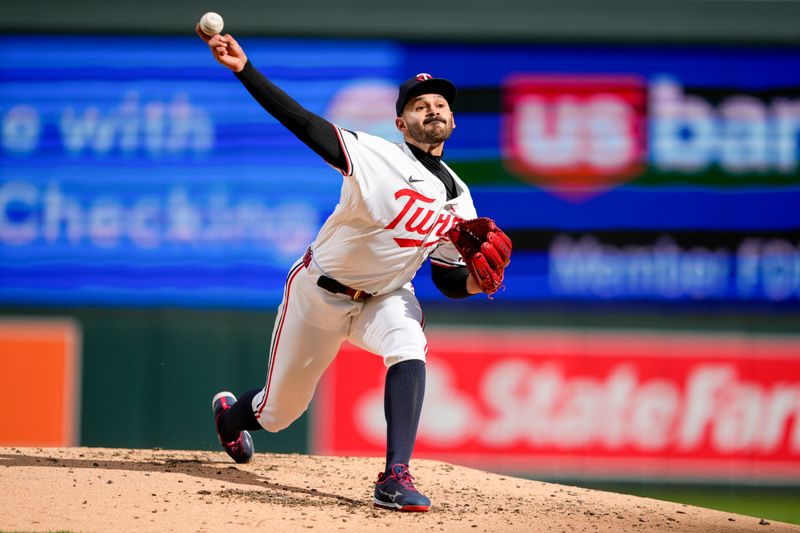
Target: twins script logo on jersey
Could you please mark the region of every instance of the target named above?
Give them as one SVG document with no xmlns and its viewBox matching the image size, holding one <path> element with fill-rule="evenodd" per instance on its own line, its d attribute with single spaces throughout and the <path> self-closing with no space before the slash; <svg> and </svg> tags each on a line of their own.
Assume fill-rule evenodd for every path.
<svg viewBox="0 0 800 533">
<path fill-rule="evenodd" d="M 423 239 L 393 237 L 395 241 L 400 247 L 418 247 L 422 246 L 429 247 L 439 242 L 453 224 L 455 216 L 442 212 L 433 220 L 436 211 L 423 204 L 431 204 L 436 200 L 427 197 L 418 192 L 411 189 L 400 189 L 393 195 L 397 199 L 406 198 L 405 203 L 399 214 L 383 229 L 392 230 L 399 226 L 412 234 L 419 234 Z M 424 242 L 424 237 L 433 234 L 431 240 Z M 416 204 L 416 208 L 412 212 L 412 209 Z M 404 225 L 400 225 L 405 221 Z"/>
</svg>

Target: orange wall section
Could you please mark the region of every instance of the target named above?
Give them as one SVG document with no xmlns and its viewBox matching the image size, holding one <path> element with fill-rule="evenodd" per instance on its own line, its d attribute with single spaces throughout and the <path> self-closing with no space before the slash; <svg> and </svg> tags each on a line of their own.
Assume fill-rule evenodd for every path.
<svg viewBox="0 0 800 533">
<path fill-rule="evenodd" d="M 44 320 L 7 318 L 0 321 L 0 389 L 4 396 L 3 422 L 0 426 L 0 446 L 71 446 L 78 445 L 80 410 L 80 385 L 81 337 L 78 325 L 69 319 Z"/>
</svg>

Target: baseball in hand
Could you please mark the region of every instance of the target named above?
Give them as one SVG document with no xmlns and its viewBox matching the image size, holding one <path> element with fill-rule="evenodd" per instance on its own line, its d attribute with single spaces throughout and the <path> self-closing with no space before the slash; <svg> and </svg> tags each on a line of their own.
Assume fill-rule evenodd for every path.
<svg viewBox="0 0 800 533">
<path fill-rule="evenodd" d="M 218 13 L 212 12 L 206 12 L 201 18 L 199 24 L 201 31 L 207 35 L 212 36 L 216 35 L 222 32 L 224 24 L 223 18 Z"/>
</svg>

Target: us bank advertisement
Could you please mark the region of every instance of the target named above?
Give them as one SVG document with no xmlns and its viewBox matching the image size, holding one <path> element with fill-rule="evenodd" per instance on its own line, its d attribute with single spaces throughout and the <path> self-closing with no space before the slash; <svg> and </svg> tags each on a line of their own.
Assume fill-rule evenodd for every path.
<svg viewBox="0 0 800 533">
<path fill-rule="evenodd" d="M 732 47 L 475 45 L 247 38 L 244 43 L 254 64 L 303 105 L 343 127 L 377 134 L 401 142 L 392 111 L 398 83 L 421 70 L 454 80 L 460 90 L 455 107 L 457 129 L 445 149 L 445 160 L 469 183 L 479 214 L 495 218 L 514 240 L 515 251 L 502 298 L 519 301 L 665 302 L 797 306 L 800 298 L 800 53 L 792 47 Z M 287 269 L 304 251 L 338 201 L 342 178 L 259 107 L 230 72 L 217 64 L 195 37 L 143 37 L 19 36 L 0 46 L 0 302 L 7 304 L 155 306 L 159 305 L 273 308 L 279 301 Z M 442 300 L 424 267 L 414 283 L 421 300 Z M 147 50 L 160 50 L 157 64 Z"/>
</svg>

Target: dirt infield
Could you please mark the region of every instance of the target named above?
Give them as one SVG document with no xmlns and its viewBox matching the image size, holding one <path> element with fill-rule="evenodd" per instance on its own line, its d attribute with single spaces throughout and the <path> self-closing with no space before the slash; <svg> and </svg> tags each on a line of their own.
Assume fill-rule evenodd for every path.
<svg viewBox="0 0 800 533">
<path fill-rule="evenodd" d="M 719 531 L 800 532 L 800 527 L 662 501 L 515 478 L 434 461 L 416 460 L 412 468 L 420 489 L 432 498 L 432 512 L 408 514 L 373 508 L 371 501 L 371 485 L 381 465 L 377 458 L 258 454 L 249 465 L 235 465 L 223 453 L 209 452 L 83 448 L 0 448 L 0 531 L 145 532 L 216 532 L 319 531 L 372 532 L 384 527 L 394 531 L 497 532 L 576 531 Z"/>
</svg>

